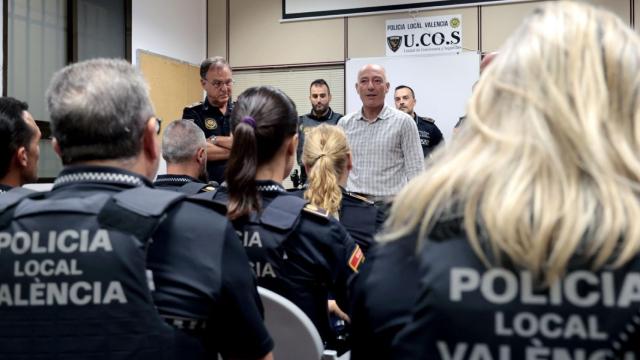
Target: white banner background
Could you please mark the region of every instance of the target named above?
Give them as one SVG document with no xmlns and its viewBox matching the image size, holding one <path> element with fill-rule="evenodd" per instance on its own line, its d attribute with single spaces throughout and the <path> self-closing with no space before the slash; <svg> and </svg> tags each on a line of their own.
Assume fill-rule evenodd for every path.
<svg viewBox="0 0 640 360">
<path fill-rule="evenodd" d="M 386 56 L 424 55 L 428 55 L 440 53 L 454 53 L 462 51 L 462 15 L 447 15 L 441 16 L 386 20 Z"/>
<path fill-rule="evenodd" d="M 415 91 L 416 101 L 415 111 L 418 115 L 432 117 L 442 132 L 446 140 L 450 139 L 454 125 L 466 111 L 466 104 L 471 94 L 473 85 L 479 77 L 479 55 L 475 52 L 463 52 L 459 54 L 449 54 L 429 56 L 409 56 L 366 58 L 356 58 L 347 60 L 345 68 L 345 84 L 346 114 L 361 109 L 362 102 L 356 91 L 357 73 L 362 66 L 372 63 L 382 65 L 386 70 L 390 88 L 385 100 L 387 105 L 395 107 L 393 95 L 395 87 L 402 84 L 412 87 Z"/>
</svg>

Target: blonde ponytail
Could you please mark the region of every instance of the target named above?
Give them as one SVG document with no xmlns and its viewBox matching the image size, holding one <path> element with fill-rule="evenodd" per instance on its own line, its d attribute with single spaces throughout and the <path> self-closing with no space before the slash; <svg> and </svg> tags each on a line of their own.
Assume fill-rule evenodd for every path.
<svg viewBox="0 0 640 360">
<path fill-rule="evenodd" d="M 339 127 L 322 124 L 310 130 L 305 136 L 305 142 L 303 152 L 303 162 L 309 170 L 308 178 L 309 184 L 304 196 L 311 204 L 326 210 L 331 214 L 337 217 L 340 207 L 342 196 L 339 180 L 347 170 L 347 163 L 350 152 L 344 132 Z"/>
</svg>

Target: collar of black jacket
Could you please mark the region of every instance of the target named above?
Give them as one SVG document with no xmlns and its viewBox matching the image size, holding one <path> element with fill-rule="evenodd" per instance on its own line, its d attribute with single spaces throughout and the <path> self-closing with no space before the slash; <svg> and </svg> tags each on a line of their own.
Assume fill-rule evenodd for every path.
<svg viewBox="0 0 640 360">
<path fill-rule="evenodd" d="M 97 183 L 119 185 L 130 187 L 141 186 L 151 186 L 151 182 L 141 175 L 119 168 L 103 166 L 71 166 L 64 169 L 55 180 L 53 188 L 57 188 L 69 185 L 83 183 Z"/>
</svg>

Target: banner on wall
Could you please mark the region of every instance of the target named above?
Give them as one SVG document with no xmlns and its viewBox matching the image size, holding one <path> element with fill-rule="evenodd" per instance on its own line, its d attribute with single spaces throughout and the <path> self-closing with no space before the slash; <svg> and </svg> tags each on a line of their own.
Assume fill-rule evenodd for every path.
<svg viewBox="0 0 640 360">
<path fill-rule="evenodd" d="M 423 17 L 403 19 L 386 20 L 386 56 L 397 56 L 420 55 L 450 53 L 454 53 L 462 51 L 462 15 L 444 15 L 446 16 Z"/>
</svg>

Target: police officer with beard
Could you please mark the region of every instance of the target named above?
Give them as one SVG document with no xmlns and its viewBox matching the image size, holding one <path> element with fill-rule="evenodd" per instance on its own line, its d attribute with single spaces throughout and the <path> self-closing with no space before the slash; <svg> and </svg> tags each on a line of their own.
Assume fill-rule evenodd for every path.
<svg viewBox="0 0 640 360">
<path fill-rule="evenodd" d="M 299 128 L 298 135 L 299 141 L 297 151 L 297 157 L 300 168 L 300 182 L 303 186 L 307 180 L 307 174 L 302 162 L 302 154 L 304 146 L 305 138 L 306 133 L 312 128 L 321 124 L 336 125 L 342 114 L 334 112 L 329 105 L 331 101 L 331 93 L 328 83 L 323 79 L 317 79 L 312 82 L 310 86 L 310 93 L 309 97 L 312 107 L 312 111 L 299 117 Z"/>
<path fill-rule="evenodd" d="M 158 175 L 154 184 L 155 187 L 182 192 L 186 194 L 194 194 L 202 192 L 209 192 L 215 190 L 214 187 L 206 183 L 207 176 L 206 171 L 207 158 L 206 147 L 206 140 L 203 133 L 192 121 L 186 120 L 176 120 L 169 124 L 164 131 L 162 141 L 162 155 L 167 164 L 167 174 L 163 175 Z"/>
<path fill-rule="evenodd" d="M 405 85 L 400 85 L 395 88 L 394 98 L 396 107 L 397 109 L 410 115 L 416 122 L 418 130 L 424 158 L 428 157 L 435 147 L 439 145 L 443 140 L 443 136 L 440 130 L 435 124 L 435 120 L 428 117 L 421 117 L 416 114 L 414 110 L 416 102 L 415 95 L 413 89 Z"/>
<path fill-rule="evenodd" d="M 149 99 L 147 87 L 139 73 L 126 61 L 99 59 L 72 64 L 56 73 L 47 92 L 47 101 L 51 117 L 55 149 L 65 165 L 49 193 L 22 197 L 11 192 L 0 198 L 0 340 L 0 357 L 85 359 L 90 358 L 112 359 L 133 358 L 139 359 L 216 358 L 220 353 L 224 358 L 270 359 L 273 344 L 261 320 L 261 306 L 242 246 L 220 208 L 206 201 L 187 199 L 183 194 L 151 188 L 149 179 L 158 171 L 159 147 L 156 139 L 159 128 Z"/>
</svg>

